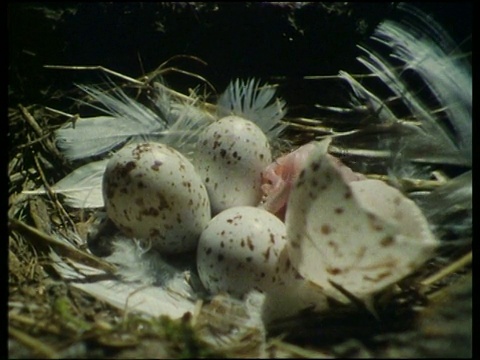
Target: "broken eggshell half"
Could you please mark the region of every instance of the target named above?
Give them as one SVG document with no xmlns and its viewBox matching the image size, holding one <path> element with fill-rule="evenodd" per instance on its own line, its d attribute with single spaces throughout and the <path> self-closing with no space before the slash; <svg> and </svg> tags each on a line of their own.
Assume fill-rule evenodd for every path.
<svg viewBox="0 0 480 360">
<path fill-rule="evenodd" d="M 211 218 L 210 204 L 206 188 L 190 161 L 177 151 L 166 145 L 158 143 L 139 143 L 127 145 L 112 156 L 107 165 L 103 178 L 103 194 L 107 215 L 126 235 L 137 238 L 151 240 L 152 246 L 164 253 L 176 253 L 195 250 L 200 234 Z"/>
<path fill-rule="evenodd" d="M 287 247 L 290 260 L 299 273 L 307 279 L 325 288 L 330 295 L 340 294 L 329 282 L 333 282 L 358 298 L 367 299 L 376 292 L 396 282 L 411 273 L 432 256 L 438 242 L 430 230 L 428 222 L 416 204 L 396 189 L 379 180 L 364 180 L 352 181 L 352 177 L 340 167 L 334 158 L 326 154 L 324 141 L 316 145 L 293 187 L 288 200 L 285 220 L 288 240 Z"/>
</svg>

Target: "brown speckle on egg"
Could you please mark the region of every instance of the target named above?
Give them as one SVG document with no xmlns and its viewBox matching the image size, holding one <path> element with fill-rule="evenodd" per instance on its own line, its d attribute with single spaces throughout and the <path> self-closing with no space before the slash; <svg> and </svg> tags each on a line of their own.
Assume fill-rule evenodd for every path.
<svg viewBox="0 0 480 360">
<path fill-rule="evenodd" d="M 151 165 L 152 170 L 157 171 L 159 171 L 159 169 L 162 164 L 162 162 L 157 160 L 155 160 L 152 166 Z"/>
<path fill-rule="evenodd" d="M 320 168 L 321 164 L 320 161 L 316 161 L 318 162 L 312 162 L 310 165 L 310 167 L 313 172 L 317 172 Z"/>
<path fill-rule="evenodd" d="M 330 274 L 333 275 L 338 275 L 342 273 L 342 270 L 340 268 L 332 267 L 327 267 L 326 271 Z"/>
<path fill-rule="evenodd" d="M 395 241 L 394 237 L 390 236 L 388 236 L 381 239 L 380 244 L 381 246 L 386 247 L 393 245 Z"/>
<path fill-rule="evenodd" d="M 272 233 L 269 234 L 270 238 L 270 242 L 273 244 L 275 244 L 275 235 Z"/>
<path fill-rule="evenodd" d="M 266 261 L 268 261 L 268 260 L 270 256 L 270 251 L 271 247 L 268 247 L 266 251 L 263 254 Z"/>
<path fill-rule="evenodd" d="M 331 240 L 327 242 L 327 245 L 333 248 L 335 252 L 338 252 L 339 248 L 338 244 L 335 242 Z"/>
<path fill-rule="evenodd" d="M 331 226 L 327 224 L 323 224 L 321 227 L 321 233 L 325 235 L 329 235 L 332 231 L 332 230 Z"/>
<path fill-rule="evenodd" d="M 248 236 L 247 239 L 248 248 L 252 251 L 253 251 L 255 247 L 254 246 L 253 242 L 250 236 Z"/>
<path fill-rule="evenodd" d="M 372 214 L 368 213 L 367 215 L 368 217 L 369 223 L 372 229 L 373 229 L 376 231 L 381 231 L 383 230 L 383 226 L 381 225 L 380 221 L 377 217 Z"/>
</svg>

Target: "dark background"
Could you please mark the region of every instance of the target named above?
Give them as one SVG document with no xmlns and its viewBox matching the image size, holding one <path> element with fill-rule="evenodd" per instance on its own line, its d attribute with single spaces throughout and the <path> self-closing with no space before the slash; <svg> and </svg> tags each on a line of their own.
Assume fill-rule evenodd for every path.
<svg viewBox="0 0 480 360">
<path fill-rule="evenodd" d="M 49 104 L 54 101 L 51 94 L 72 89 L 74 82 L 86 83 L 102 81 L 98 72 L 44 69 L 42 65 L 101 65 L 135 78 L 153 70 L 170 57 L 180 54 L 197 56 L 206 62 L 206 66 L 192 60 L 178 59 L 171 65 L 205 76 L 221 93 L 230 80 L 237 77 L 258 77 L 265 81 L 279 82 L 282 86 L 280 90 L 290 106 L 304 108 L 315 102 L 331 104 L 336 95 L 329 81 L 305 81 L 301 78 L 306 75 L 336 75 L 340 69 L 355 72 L 365 71 L 354 58 L 359 54 L 356 44 L 366 40 L 380 21 L 395 14 L 396 3 L 245 3 L 12 3 L 8 5 L 8 86 L 10 107 L 19 102 Z M 471 51 L 472 2 L 449 3 L 417 3 L 417 5 L 444 25 L 465 53 Z M 183 91 L 199 82 L 184 75 L 169 75 L 166 80 L 176 89 Z"/>
</svg>

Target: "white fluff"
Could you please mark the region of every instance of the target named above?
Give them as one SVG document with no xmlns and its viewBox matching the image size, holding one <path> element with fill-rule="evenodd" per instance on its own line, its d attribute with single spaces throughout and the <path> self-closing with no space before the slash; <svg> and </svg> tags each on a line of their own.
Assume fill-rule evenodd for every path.
<svg viewBox="0 0 480 360">
<path fill-rule="evenodd" d="M 275 89 L 268 85 L 260 86 L 260 82 L 253 78 L 246 81 L 238 79 L 230 83 L 225 91 L 220 97 L 217 104 L 218 108 L 217 112 L 219 118 L 231 115 L 237 115 L 253 122 L 262 129 L 267 136 L 272 139 L 277 137 L 284 129 L 286 125 L 279 122 L 286 115 L 285 103 L 282 99 L 275 98 Z"/>
<path fill-rule="evenodd" d="M 184 274 L 177 268 L 168 263 L 161 255 L 147 247 L 142 246 L 141 242 L 121 235 L 117 235 L 112 242 L 113 253 L 106 258 L 106 260 L 119 266 L 119 274 L 125 281 L 134 282 L 138 282 L 147 285 L 164 285 L 172 281 L 177 277 L 182 277 Z"/>
<path fill-rule="evenodd" d="M 156 317 L 164 315 L 173 318 L 180 318 L 187 312 L 193 312 L 195 307 L 195 294 L 186 279 L 189 275 L 188 270 L 178 269 L 170 272 L 171 268 L 159 262 L 158 258 L 144 259 L 143 250 L 129 239 L 118 239 L 114 253 L 110 258 L 119 260 L 119 269 L 118 274 L 122 279 L 118 279 L 102 270 L 82 264 L 71 259 L 67 262 L 52 249 L 49 255 L 53 261 L 53 266 L 63 279 L 68 280 L 70 285 L 83 291 L 122 310 L 129 312 L 136 311 Z M 75 232 L 70 232 L 64 236 L 58 233 L 53 234 L 57 240 L 69 246 L 73 246 L 72 242 L 84 243 Z M 166 270 L 162 274 L 168 273 L 168 277 L 153 273 L 160 268 Z M 134 280 L 140 276 L 144 276 L 140 282 Z M 135 275 L 132 270 L 135 265 L 137 270 Z M 127 264 L 126 261 L 141 261 Z M 152 268 L 147 267 L 152 264 Z"/>
</svg>

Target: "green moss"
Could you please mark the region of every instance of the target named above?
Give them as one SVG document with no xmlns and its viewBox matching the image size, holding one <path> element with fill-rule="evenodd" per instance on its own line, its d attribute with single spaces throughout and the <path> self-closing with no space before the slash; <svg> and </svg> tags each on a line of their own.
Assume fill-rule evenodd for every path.
<svg viewBox="0 0 480 360">
<path fill-rule="evenodd" d="M 54 311 L 61 321 L 61 325 L 66 328 L 76 333 L 82 333 L 91 329 L 90 324 L 76 314 L 75 313 L 72 305 L 68 297 L 64 296 L 59 296 L 54 302 L 53 309 Z"/>
<path fill-rule="evenodd" d="M 155 318 L 145 317 L 140 315 L 130 314 L 125 320 L 121 326 L 123 331 L 133 334 L 140 340 L 144 338 L 154 339 L 164 343 L 168 349 L 171 356 L 181 358 L 207 358 L 224 357 L 217 352 L 199 339 L 191 325 L 190 316 L 186 316 L 182 319 L 174 320 L 166 316 Z"/>
</svg>

